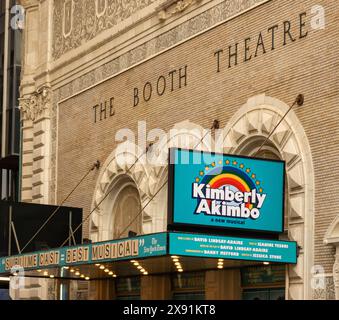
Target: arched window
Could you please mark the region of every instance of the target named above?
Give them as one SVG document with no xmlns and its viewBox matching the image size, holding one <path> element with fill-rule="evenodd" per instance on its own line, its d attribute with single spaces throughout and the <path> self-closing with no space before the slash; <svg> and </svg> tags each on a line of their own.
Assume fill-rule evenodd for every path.
<svg viewBox="0 0 339 320">
<path fill-rule="evenodd" d="M 240 145 L 236 154 L 247 156 L 251 156 L 264 159 L 271 160 L 282 160 L 282 157 L 277 147 L 270 141 L 266 141 L 266 138 L 262 136 L 256 136 L 258 137 L 253 137 L 246 140 Z M 287 235 L 288 225 L 288 207 L 289 203 L 288 198 L 288 186 L 287 181 L 289 180 L 285 176 L 285 201 L 284 206 L 285 210 L 284 215 L 284 222 L 285 230 L 284 239 Z M 265 143 L 262 147 L 262 145 L 265 141 Z"/>
<path fill-rule="evenodd" d="M 111 234 L 111 239 L 125 238 L 129 236 L 129 232 L 132 232 L 136 234 L 142 234 L 142 214 L 140 213 L 141 207 L 141 203 L 139 191 L 133 179 L 127 175 L 124 174 L 117 177 L 112 183 L 111 194 L 107 199 L 107 210 L 111 212 L 110 226 L 106 226 Z"/>
</svg>

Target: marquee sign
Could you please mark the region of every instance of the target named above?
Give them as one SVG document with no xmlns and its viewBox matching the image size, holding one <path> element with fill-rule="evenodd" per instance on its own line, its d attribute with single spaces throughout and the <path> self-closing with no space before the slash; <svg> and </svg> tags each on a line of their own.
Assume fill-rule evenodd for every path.
<svg viewBox="0 0 339 320">
<path fill-rule="evenodd" d="M 156 234 L 141 236 L 133 238 L 108 241 L 71 247 L 67 247 L 9 257 L 0 258 L 0 274 L 9 273 L 14 266 L 19 266 L 26 270 L 30 270 L 43 269 L 55 267 L 63 267 L 88 264 L 110 262 L 166 255 L 167 251 L 167 233 Z"/>
<path fill-rule="evenodd" d="M 281 233 L 284 229 L 284 191 L 285 163 L 281 161 L 275 161 L 227 155 L 180 149 L 171 149 L 170 154 L 169 177 L 169 225 L 184 225 L 214 228 L 239 229 L 257 231 L 269 233 Z"/>
<path fill-rule="evenodd" d="M 215 258 L 250 261 L 258 261 L 278 263 L 284 263 L 297 264 L 297 243 L 288 241 L 277 241 L 257 239 L 250 239 L 230 237 L 215 236 L 195 234 L 175 233 L 170 233 L 169 246 L 169 251 L 171 255 L 175 255 L 196 257 Z"/>
</svg>

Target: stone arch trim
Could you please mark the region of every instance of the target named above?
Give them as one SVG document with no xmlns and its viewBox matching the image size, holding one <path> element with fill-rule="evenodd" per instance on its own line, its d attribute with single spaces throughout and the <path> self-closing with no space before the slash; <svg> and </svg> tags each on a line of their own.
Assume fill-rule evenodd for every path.
<svg viewBox="0 0 339 320">
<path fill-rule="evenodd" d="M 289 200 L 288 219 L 289 238 L 297 242 L 301 248 L 297 265 L 289 267 L 288 294 L 288 299 L 312 299 L 312 293 L 310 285 L 311 281 L 311 269 L 313 265 L 314 235 L 314 182 L 313 165 L 310 148 L 306 134 L 299 120 L 292 109 L 271 138 L 270 141 L 279 151 L 282 157 L 286 162 L 286 168 Z M 224 130 L 224 137 L 223 152 L 232 154 L 239 150 L 245 141 L 254 137 L 267 137 L 276 124 L 280 121 L 289 108 L 287 104 L 277 99 L 262 94 L 249 99 L 233 116 Z"/>
<path fill-rule="evenodd" d="M 139 191 L 142 207 L 152 199 L 159 189 L 165 182 L 167 178 L 168 148 L 172 147 L 191 148 L 196 148 L 207 151 L 212 149 L 212 141 L 209 140 L 205 129 L 187 120 L 177 124 L 168 132 L 164 134 L 157 144 L 150 149 L 147 156 L 133 143 L 127 141 L 118 145 L 116 149 L 110 154 L 101 168 L 97 181 L 92 201 L 92 209 L 96 208 L 102 201 L 111 189 L 113 184 L 123 175 L 129 176 L 134 182 Z M 143 230 L 147 233 L 164 231 L 167 219 L 167 207 L 165 212 L 158 212 L 159 203 L 167 202 L 167 193 L 163 192 L 160 196 L 165 198 L 150 203 L 144 211 Z M 105 231 L 110 220 L 109 214 L 104 205 L 100 205 L 92 214 L 90 222 L 90 237 L 92 241 L 102 241 L 107 239 L 107 235 Z M 159 222 L 153 226 L 155 220 Z M 166 186 L 163 190 L 167 190 Z"/>
<path fill-rule="evenodd" d="M 106 160 L 101 169 L 97 181 L 92 201 L 92 210 L 97 207 L 98 207 L 92 214 L 90 222 L 90 236 L 93 241 L 102 241 L 105 236 L 102 231 L 104 228 L 104 224 L 109 222 L 110 218 L 105 210 L 104 205 L 99 205 L 100 203 L 104 204 L 104 199 L 114 184 L 121 176 L 126 175 L 135 183 L 140 195 L 142 206 L 152 195 L 156 181 L 152 178 L 150 170 L 144 163 L 142 156 L 138 162 L 137 160 L 140 156 L 135 145 L 126 141 L 118 148 L 111 153 Z M 132 167 L 133 162 L 137 163 Z"/>
<path fill-rule="evenodd" d="M 332 222 L 326 232 L 324 239 L 324 244 L 333 246 L 335 249 L 334 261 L 333 268 L 333 279 L 335 294 L 335 299 L 339 301 L 339 214 Z"/>
<path fill-rule="evenodd" d="M 329 244 L 333 245 L 334 244 L 338 244 L 339 246 L 339 214 L 332 222 L 326 232 L 324 239 L 324 244 L 328 245 Z"/>
</svg>

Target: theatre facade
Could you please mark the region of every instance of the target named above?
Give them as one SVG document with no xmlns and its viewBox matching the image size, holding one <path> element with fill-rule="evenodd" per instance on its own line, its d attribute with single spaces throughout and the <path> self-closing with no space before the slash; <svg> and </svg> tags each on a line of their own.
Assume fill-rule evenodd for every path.
<svg viewBox="0 0 339 320">
<path fill-rule="evenodd" d="M 308 299 L 339 299 L 339 204 L 337 197 L 339 126 L 338 61 L 336 49 L 339 37 L 339 19 L 336 0 L 279 1 L 275 0 L 147 0 L 143 1 L 87 0 L 21 0 L 25 13 L 23 68 L 20 91 L 22 136 L 21 201 L 83 208 L 83 244 L 74 245 L 65 238 L 67 248 L 57 249 L 41 260 L 52 262 L 41 265 L 37 254 L 3 260 L 0 270 L 7 273 L 14 264 L 24 263 L 28 271 L 24 289 L 12 289 L 11 296 L 20 299 Z M 177 168 L 169 161 L 174 151 L 188 153 L 188 168 Z M 190 156 L 201 151 L 207 155 L 197 171 Z M 221 165 L 220 180 L 206 178 Z M 191 209 L 191 218 L 183 217 Z"/>
</svg>

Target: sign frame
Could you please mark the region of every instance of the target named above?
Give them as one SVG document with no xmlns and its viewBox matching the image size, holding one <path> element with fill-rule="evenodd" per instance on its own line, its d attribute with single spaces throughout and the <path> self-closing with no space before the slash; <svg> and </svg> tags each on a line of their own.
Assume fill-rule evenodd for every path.
<svg viewBox="0 0 339 320">
<path fill-rule="evenodd" d="M 170 231 L 211 233 L 242 237 L 250 236 L 254 238 L 271 239 L 278 239 L 280 234 L 284 233 L 285 229 L 285 198 L 286 194 L 285 190 L 286 186 L 286 161 L 282 160 L 268 159 L 239 155 L 236 155 L 197 150 L 182 148 L 169 148 L 168 169 L 168 199 L 167 222 L 167 230 Z M 171 161 L 174 157 L 174 153 L 177 151 L 184 151 L 200 153 L 207 153 L 213 156 L 215 155 L 224 157 L 228 157 L 261 161 L 270 162 L 277 162 L 283 164 L 283 183 L 282 206 L 281 225 L 281 229 L 276 231 L 272 231 L 256 229 L 251 229 L 223 226 L 214 226 L 198 224 L 180 223 L 174 221 L 174 192 L 175 170 L 175 164 Z"/>
</svg>

